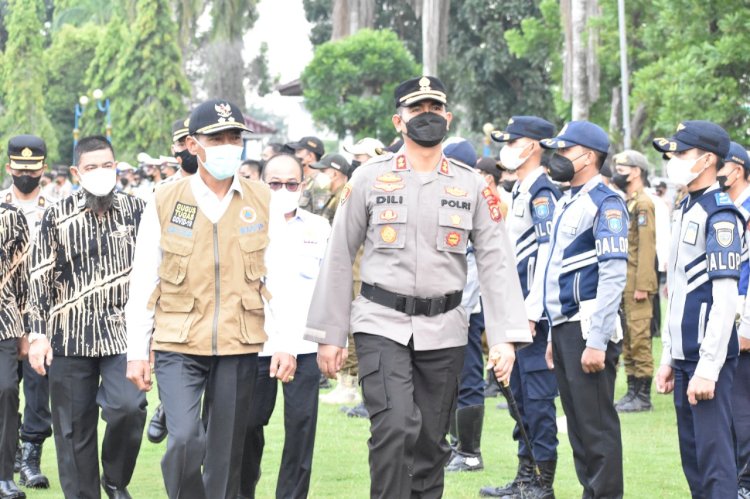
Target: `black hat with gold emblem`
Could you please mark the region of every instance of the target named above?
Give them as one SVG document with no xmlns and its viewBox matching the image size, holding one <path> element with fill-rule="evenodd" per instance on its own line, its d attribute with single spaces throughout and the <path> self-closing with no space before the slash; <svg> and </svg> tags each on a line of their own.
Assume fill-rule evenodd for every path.
<svg viewBox="0 0 750 499">
<path fill-rule="evenodd" d="M 443 104 L 447 104 L 447 98 L 444 85 L 438 78 L 430 76 L 421 76 L 423 77 L 414 78 L 403 82 L 396 87 L 394 91 L 395 101 L 396 107 L 408 106 L 426 100 L 433 100 Z"/>
<path fill-rule="evenodd" d="M 188 125 L 189 123 L 189 118 L 185 118 L 183 119 L 179 119 L 174 122 L 172 126 L 172 138 L 173 142 L 177 142 L 189 135 Z"/>
<path fill-rule="evenodd" d="M 9 139 L 8 146 L 8 152 L 10 167 L 17 170 L 24 170 L 35 171 L 43 168 L 46 156 L 46 144 L 40 137 L 33 135 L 18 135 Z"/>
<path fill-rule="evenodd" d="M 201 134 L 208 135 L 217 133 L 226 130 L 238 130 L 252 132 L 244 123 L 244 116 L 237 106 L 225 100 L 210 100 L 201 104 L 194 108 L 189 118 L 188 129 L 189 135 Z"/>
</svg>

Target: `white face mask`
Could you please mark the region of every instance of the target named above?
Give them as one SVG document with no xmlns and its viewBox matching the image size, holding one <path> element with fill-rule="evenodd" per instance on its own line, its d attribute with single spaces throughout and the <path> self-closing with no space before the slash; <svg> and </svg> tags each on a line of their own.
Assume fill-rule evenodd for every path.
<svg viewBox="0 0 750 499">
<path fill-rule="evenodd" d="M 321 189 L 329 189 L 331 184 L 331 178 L 326 174 L 321 171 L 315 176 L 314 181 L 315 185 Z"/>
<path fill-rule="evenodd" d="M 510 171 L 515 171 L 527 160 L 529 156 L 521 157 L 522 153 L 532 144 L 528 144 L 520 147 L 513 147 L 506 145 L 500 150 L 500 161 L 504 168 Z"/>
<path fill-rule="evenodd" d="M 697 178 L 706 169 L 704 168 L 697 172 L 693 172 L 692 169 L 698 161 L 702 159 L 702 156 L 694 159 L 682 159 L 674 157 L 670 158 L 666 166 L 666 170 L 668 179 L 676 184 L 686 186 Z"/>
<path fill-rule="evenodd" d="M 296 192 L 289 192 L 285 186 L 276 191 L 271 191 L 271 196 L 270 211 L 277 215 L 284 215 L 295 211 L 298 207 L 300 197 L 302 189 L 301 184 Z"/>
<path fill-rule="evenodd" d="M 116 172 L 116 168 L 104 168 L 100 167 L 85 173 L 79 173 L 80 184 L 86 191 L 95 196 L 104 196 L 113 191 L 117 181 Z"/>
<path fill-rule="evenodd" d="M 223 180 L 232 177 L 240 167 L 241 159 L 244 147 L 230 144 L 225 144 L 217 146 L 206 147 L 198 142 L 199 145 L 204 149 L 206 157 L 206 161 L 202 162 L 204 167 L 212 176 L 218 180 Z"/>
</svg>

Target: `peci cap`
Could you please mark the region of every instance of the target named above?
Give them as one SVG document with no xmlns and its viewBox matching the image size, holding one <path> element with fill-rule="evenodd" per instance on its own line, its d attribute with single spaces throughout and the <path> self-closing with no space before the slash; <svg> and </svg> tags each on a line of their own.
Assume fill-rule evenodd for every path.
<svg viewBox="0 0 750 499">
<path fill-rule="evenodd" d="M 644 171 L 648 171 L 649 165 L 647 158 L 640 152 L 633 150 L 625 150 L 613 156 L 612 161 L 615 167 L 618 166 L 622 166 L 637 167 Z"/>
<path fill-rule="evenodd" d="M 335 153 L 330 153 L 322 157 L 323 158 L 319 161 L 309 166 L 315 169 L 320 169 L 333 168 L 348 176 L 351 168 L 349 163 L 342 155 Z"/>
<path fill-rule="evenodd" d="M 319 159 L 325 154 L 325 149 L 322 141 L 318 138 L 314 136 L 306 136 L 296 142 L 290 142 L 285 144 L 285 148 L 292 150 L 292 153 L 300 149 L 305 149 L 316 154 Z"/>
<path fill-rule="evenodd" d="M 679 124 L 675 133 L 672 137 L 666 138 L 655 138 L 653 141 L 653 147 L 664 154 L 665 159 L 669 157 L 669 153 L 680 152 L 694 148 L 699 149 L 716 154 L 720 158 L 725 158 L 729 152 L 730 140 L 728 133 L 720 126 L 712 122 L 700 120 L 693 120 L 691 121 L 684 121 Z"/>
<path fill-rule="evenodd" d="M 738 143 L 734 142 L 730 142 L 729 152 L 728 153 L 724 160 L 727 163 L 734 163 L 742 166 L 745 171 L 746 176 L 750 171 L 750 157 L 744 147 Z"/>
<path fill-rule="evenodd" d="M 43 139 L 34 135 L 19 135 L 10 138 L 8 142 L 8 153 L 10 168 L 18 170 L 36 171 L 43 168 L 46 156 L 46 145 Z"/>
<path fill-rule="evenodd" d="M 443 104 L 447 104 L 447 98 L 444 85 L 437 77 L 429 76 L 421 76 L 423 77 L 413 78 L 400 83 L 394 90 L 395 103 L 396 107 L 408 106 L 426 100 L 433 100 Z"/>
<path fill-rule="evenodd" d="M 378 151 L 384 150 L 384 144 L 380 141 L 374 138 L 366 137 L 352 145 L 344 145 L 343 149 L 347 152 L 353 155 L 366 155 L 373 157 L 380 155 Z"/>
<path fill-rule="evenodd" d="M 505 131 L 492 131 L 491 138 L 497 142 L 505 142 L 514 140 L 523 137 L 539 140 L 550 138 L 554 135 L 554 125 L 546 120 L 535 116 L 514 116 L 509 119 Z"/>
<path fill-rule="evenodd" d="M 188 124 L 189 126 L 189 117 L 184 119 L 179 119 L 174 122 L 172 126 L 172 141 L 177 142 L 189 135 Z"/>
<path fill-rule="evenodd" d="M 595 124 L 587 121 L 572 121 L 564 125 L 556 137 L 541 140 L 542 147 L 548 149 L 555 149 L 571 147 L 577 145 L 600 152 L 608 155 L 609 141 L 607 134 L 602 128 Z"/>
<path fill-rule="evenodd" d="M 190 114 L 188 125 L 188 135 L 202 134 L 208 135 L 220 132 L 226 130 L 237 130 L 251 132 L 244 122 L 244 116 L 237 106 L 225 100 L 210 100 L 200 104 Z"/>
</svg>

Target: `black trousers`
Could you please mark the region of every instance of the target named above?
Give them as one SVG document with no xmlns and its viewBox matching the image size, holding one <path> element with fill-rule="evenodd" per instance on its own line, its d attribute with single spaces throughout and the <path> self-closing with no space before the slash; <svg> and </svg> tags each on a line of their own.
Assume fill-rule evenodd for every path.
<svg viewBox="0 0 750 499">
<path fill-rule="evenodd" d="M 370 428 L 371 436 L 368 440 L 372 498 L 402 499 L 407 498 L 442 498 L 444 482 L 444 467 L 450 456 L 450 448 L 445 437 L 448 432 L 450 416 L 455 410 L 460 375 L 464 359 L 465 346 L 426 351 L 414 351 L 412 343 L 404 346 L 382 336 L 356 332 L 354 336 L 359 364 L 359 376 L 365 405 L 370 415 Z"/>
<path fill-rule="evenodd" d="M 17 345 L 19 341 L 15 338 L 0 341 L 0 480 L 12 480 L 15 451 L 17 445 L 19 394 L 17 366 Z"/>
<path fill-rule="evenodd" d="M 614 406 L 614 388 L 617 364 L 621 346 L 610 342 L 606 353 L 604 370 L 593 374 L 584 373 L 581 364 L 581 356 L 586 346 L 581 334 L 580 323 L 576 321 L 552 327 L 553 360 L 562 404 L 567 419 L 568 437 L 573 451 L 574 463 L 578 479 L 584 489 L 583 498 L 609 499 L 622 498 L 623 492 L 622 444 L 619 418 Z"/>
<path fill-rule="evenodd" d="M 276 498 L 281 499 L 299 499 L 307 497 L 310 481 L 317 420 L 320 371 L 317 364 L 317 354 L 313 353 L 297 356 L 297 369 L 292 382 L 283 385 L 284 407 L 284 444 L 276 488 Z M 240 498 L 254 498 L 256 486 L 261 476 L 261 462 L 265 443 L 264 428 L 268 423 L 274 411 L 279 383 L 276 378 L 269 378 L 270 357 L 258 357 L 258 374 L 253 402 L 250 408 L 250 419 L 248 431 L 245 441 L 240 492 Z"/>
<path fill-rule="evenodd" d="M 49 382 L 47 376 L 42 376 L 32 369 L 28 359 L 19 362 L 19 377 L 23 381 L 24 405 L 23 419 L 20 429 L 21 441 L 42 444 L 52 433 L 49 393 Z"/>
<path fill-rule="evenodd" d="M 106 427 L 102 445 L 101 460 L 103 475 L 108 483 L 119 488 L 126 487 L 131 480 L 140 448 L 146 416 L 146 397 L 126 377 L 126 356 L 123 354 L 105 357 L 55 357 L 49 369 L 52 417 L 60 483 L 66 498 L 99 498 L 101 494 L 100 486 L 97 430 L 99 407 Z"/>
<path fill-rule="evenodd" d="M 168 434 L 167 449 L 161 463 L 164 481 L 170 499 L 236 499 L 239 491 L 243 446 L 247 429 L 248 411 L 251 407 L 257 371 L 257 355 L 199 356 L 157 351 L 155 355 L 155 369 L 160 398 L 165 412 Z M 205 416 L 200 415 L 203 407 Z"/>
</svg>

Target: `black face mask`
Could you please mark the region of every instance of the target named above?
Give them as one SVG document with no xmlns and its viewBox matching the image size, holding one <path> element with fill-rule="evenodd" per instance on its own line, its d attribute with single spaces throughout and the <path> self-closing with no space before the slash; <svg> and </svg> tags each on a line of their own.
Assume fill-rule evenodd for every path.
<svg viewBox="0 0 750 499">
<path fill-rule="evenodd" d="M 447 120 L 443 117 L 435 113 L 427 112 L 418 115 L 406 122 L 407 131 L 406 135 L 416 143 L 423 147 L 434 147 L 442 142 L 447 132 Z"/>
<path fill-rule="evenodd" d="M 25 194 L 29 194 L 35 190 L 38 186 L 42 177 L 34 177 L 30 175 L 26 174 L 20 175 L 12 175 L 12 180 L 14 185 L 21 193 Z"/>
<path fill-rule="evenodd" d="M 177 157 L 181 159 L 181 169 L 190 175 L 195 174 L 198 168 L 198 163 L 197 156 L 190 154 L 188 150 L 186 149 L 177 153 Z"/>
<path fill-rule="evenodd" d="M 588 153 L 583 153 L 573 160 L 571 160 L 559 154 L 555 153 L 549 158 L 548 165 L 549 173 L 552 180 L 559 182 L 570 182 L 575 175 L 576 171 L 573 162 Z"/>
<path fill-rule="evenodd" d="M 502 188 L 507 192 L 512 192 L 512 190 L 515 184 L 515 180 L 503 180 L 502 183 Z"/>
<path fill-rule="evenodd" d="M 120 182 L 123 188 L 127 187 L 127 186 L 129 183 L 129 179 L 127 178 L 122 178 L 121 177 Z"/>
<path fill-rule="evenodd" d="M 351 163 L 351 170 L 349 171 L 352 171 L 357 168 L 362 164 L 360 161 L 356 160 L 352 160 Z"/>
<path fill-rule="evenodd" d="M 628 174 L 615 173 L 612 177 L 612 183 L 621 190 L 625 192 L 629 183 L 628 176 Z"/>
</svg>

